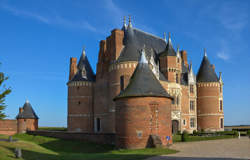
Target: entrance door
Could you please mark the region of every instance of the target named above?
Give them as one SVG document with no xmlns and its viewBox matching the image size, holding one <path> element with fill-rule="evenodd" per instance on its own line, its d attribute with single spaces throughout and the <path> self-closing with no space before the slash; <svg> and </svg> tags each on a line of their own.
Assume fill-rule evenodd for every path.
<svg viewBox="0 0 250 160">
<path fill-rule="evenodd" d="M 178 120 L 173 120 L 172 123 L 172 133 L 175 134 L 178 132 L 179 128 L 179 124 Z"/>
</svg>

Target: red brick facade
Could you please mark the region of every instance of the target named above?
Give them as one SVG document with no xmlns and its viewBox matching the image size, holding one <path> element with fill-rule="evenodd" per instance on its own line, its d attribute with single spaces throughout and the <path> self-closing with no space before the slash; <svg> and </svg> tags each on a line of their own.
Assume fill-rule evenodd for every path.
<svg viewBox="0 0 250 160">
<path fill-rule="evenodd" d="M 163 145 L 165 146 L 172 143 L 172 134 L 171 127 L 172 129 L 171 116 L 171 99 L 167 98 L 149 97 L 133 97 L 129 98 L 124 98 L 116 100 L 116 122 L 120 122 L 116 124 L 116 148 L 144 148 L 148 146 L 149 140 L 150 135 L 158 135 L 161 140 Z M 170 136 L 170 141 L 167 141 L 166 136 Z"/>
<path fill-rule="evenodd" d="M 17 133 L 17 120 L 9 120 L 5 119 L 7 120 L 0 120 L 0 134 L 9 135 L 13 135 Z"/>
<path fill-rule="evenodd" d="M 146 145 L 147 136 L 150 134 L 148 128 L 149 118 L 151 114 L 150 105 L 154 98 L 144 98 L 122 99 L 115 102 L 113 100 L 128 84 L 133 73 L 137 65 L 138 61 L 125 61 L 121 62 L 117 61 L 123 48 L 124 30 L 114 29 L 106 40 L 101 40 L 100 44 L 98 60 L 96 72 L 96 80 L 93 82 L 78 82 L 68 83 L 68 127 L 69 131 L 75 131 L 89 133 L 115 133 L 118 135 L 117 142 L 118 147 L 133 148 L 140 148 Z M 163 98 L 155 98 L 159 106 L 162 111 L 159 116 L 163 116 L 163 112 L 167 118 L 160 123 L 164 127 L 160 129 L 162 140 L 166 145 L 165 136 L 170 134 L 171 130 L 169 126 L 173 121 L 176 126 L 178 131 L 187 131 L 191 133 L 195 130 L 206 130 L 211 131 L 224 129 L 220 127 L 221 120 L 224 116 L 223 111 L 218 111 L 220 104 L 220 100 L 223 100 L 222 91 L 218 93 L 220 87 L 202 87 L 196 83 L 194 74 L 193 80 L 188 78 L 188 84 L 183 85 L 181 81 L 183 70 L 183 64 L 189 71 L 190 67 L 187 59 L 188 55 L 186 51 L 180 51 L 180 56 L 161 56 L 159 62 L 159 69 L 168 81 L 159 80 L 161 84 L 165 89 L 174 99 L 173 101 L 168 100 L 164 101 Z M 70 80 L 76 72 L 76 58 L 72 58 L 70 62 Z M 142 138 L 138 138 L 137 130 L 143 132 Z M 171 107 L 160 107 L 165 105 Z M 191 77 L 188 74 L 183 76 Z M 121 106 L 126 106 L 126 109 Z M 125 112 L 120 112 L 122 110 Z M 121 140 L 125 138 L 126 140 Z"/>
</svg>

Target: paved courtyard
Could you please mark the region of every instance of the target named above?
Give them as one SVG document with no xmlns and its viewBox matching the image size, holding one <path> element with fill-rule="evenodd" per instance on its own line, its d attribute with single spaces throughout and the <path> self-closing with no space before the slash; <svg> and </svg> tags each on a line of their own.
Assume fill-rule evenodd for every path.
<svg viewBox="0 0 250 160">
<path fill-rule="evenodd" d="M 178 153 L 166 156 L 161 156 L 153 157 L 146 160 L 201 160 L 229 160 L 246 159 L 250 159 L 250 139 L 247 137 L 243 137 L 240 139 L 231 139 L 215 140 L 205 141 L 195 142 L 177 143 L 170 147 L 174 149 L 181 151 Z"/>
</svg>

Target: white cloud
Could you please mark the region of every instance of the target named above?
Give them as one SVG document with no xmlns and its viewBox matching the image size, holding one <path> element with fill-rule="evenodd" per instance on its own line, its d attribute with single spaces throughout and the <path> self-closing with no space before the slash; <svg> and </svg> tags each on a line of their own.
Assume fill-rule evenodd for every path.
<svg viewBox="0 0 250 160">
<path fill-rule="evenodd" d="M 219 51 L 217 54 L 217 57 L 225 61 L 228 61 L 230 58 L 229 54 L 228 54 L 223 51 Z"/>
<path fill-rule="evenodd" d="M 49 17 L 44 16 L 40 14 L 35 13 L 28 11 L 19 9 L 5 4 L 1 4 L 0 7 L 1 8 L 7 11 L 16 16 L 25 17 L 33 19 L 41 22 L 46 24 L 63 26 L 69 28 L 76 28 L 86 30 L 97 33 L 101 33 L 102 32 L 98 32 L 98 29 L 86 21 L 72 21 L 65 18 L 59 15 L 52 15 Z"/>
</svg>

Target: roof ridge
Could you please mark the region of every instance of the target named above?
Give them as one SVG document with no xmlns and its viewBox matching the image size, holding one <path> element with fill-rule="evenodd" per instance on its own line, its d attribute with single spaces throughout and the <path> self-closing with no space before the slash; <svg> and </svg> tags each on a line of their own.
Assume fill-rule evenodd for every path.
<svg viewBox="0 0 250 160">
<path fill-rule="evenodd" d="M 137 28 L 132 28 L 136 30 L 144 33 L 155 38 L 162 40 L 165 42 L 164 38 L 160 38 L 159 36 L 155 35 L 154 35 L 151 33 L 141 30 Z"/>
</svg>

